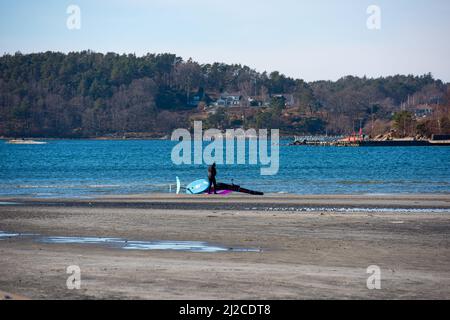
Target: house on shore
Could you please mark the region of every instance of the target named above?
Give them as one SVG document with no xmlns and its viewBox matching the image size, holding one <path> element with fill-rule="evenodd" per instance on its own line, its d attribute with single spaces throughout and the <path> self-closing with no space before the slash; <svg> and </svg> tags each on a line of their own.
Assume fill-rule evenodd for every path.
<svg viewBox="0 0 450 320">
<path fill-rule="evenodd" d="M 275 94 L 271 95 L 271 98 L 279 98 L 284 99 L 286 108 L 287 107 L 291 107 L 295 105 L 295 99 L 293 94 L 284 93 L 280 94 Z"/>
<path fill-rule="evenodd" d="M 238 92 L 236 93 L 231 93 L 225 92 L 219 95 L 211 106 L 230 107 L 267 107 L 271 105 L 272 99 L 276 98 L 283 99 L 285 107 L 291 107 L 295 106 L 295 98 L 293 94 L 284 93 L 280 94 L 274 94 L 269 96 L 264 100 L 258 100 L 257 97 L 248 97 L 246 98 Z"/>
<path fill-rule="evenodd" d="M 229 107 L 230 106 L 240 106 L 242 101 L 242 95 L 239 93 L 229 93 L 225 92 L 220 95 L 220 96 L 214 104 L 214 105 L 219 106 Z"/>
<path fill-rule="evenodd" d="M 427 104 L 425 105 L 420 105 L 415 108 L 414 113 L 415 117 L 418 118 L 425 118 L 432 115 L 433 113 L 433 107 Z"/>
</svg>

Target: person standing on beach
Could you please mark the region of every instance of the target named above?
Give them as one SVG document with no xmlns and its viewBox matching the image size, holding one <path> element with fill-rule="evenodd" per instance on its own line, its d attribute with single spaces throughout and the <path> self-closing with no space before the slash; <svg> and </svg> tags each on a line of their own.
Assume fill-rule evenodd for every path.
<svg viewBox="0 0 450 320">
<path fill-rule="evenodd" d="M 216 167 L 216 163 L 213 163 L 213 165 L 208 167 L 208 177 L 209 183 L 208 194 L 211 194 L 211 187 L 213 184 L 214 188 L 214 194 L 217 194 L 217 187 L 216 178 L 217 172 Z"/>
</svg>

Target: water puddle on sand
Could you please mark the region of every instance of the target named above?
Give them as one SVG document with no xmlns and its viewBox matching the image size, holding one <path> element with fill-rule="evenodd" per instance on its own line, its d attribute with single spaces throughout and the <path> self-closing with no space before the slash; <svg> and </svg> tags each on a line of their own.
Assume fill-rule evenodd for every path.
<svg viewBox="0 0 450 320">
<path fill-rule="evenodd" d="M 220 252 L 259 252 L 262 251 L 258 249 L 242 248 L 228 248 L 219 246 L 215 246 L 204 242 L 186 241 L 157 241 L 151 242 L 135 241 L 131 241 L 126 244 L 122 249 L 131 250 L 173 250 L 178 251 L 201 252 L 209 253 Z"/>
<path fill-rule="evenodd" d="M 59 244 L 85 244 L 104 245 L 129 250 L 140 250 L 144 251 L 157 250 L 167 250 L 176 251 L 197 252 L 212 253 L 219 252 L 260 252 L 260 249 L 240 248 L 233 248 L 213 245 L 205 242 L 195 241 L 133 241 L 117 238 L 107 238 L 85 237 L 45 237 L 40 239 L 40 242 Z"/>
<path fill-rule="evenodd" d="M 0 231 L 0 240 L 2 240 L 8 238 L 18 237 L 21 234 L 15 233 L 8 233 Z"/>
<path fill-rule="evenodd" d="M 64 244 L 120 244 L 125 242 L 126 241 L 118 238 L 106 238 L 86 237 L 44 237 L 38 240 L 41 242 L 47 243 Z"/>
<path fill-rule="evenodd" d="M 215 245 L 199 241 L 130 241 L 125 239 L 117 238 L 87 237 L 42 237 L 34 235 L 37 242 L 52 244 L 75 244 L 98 245 L 127 250 L 139 250 L 143 251 L 158 250 L 181 251 L 188 252 L 203 253 L 236 252 L 260 252 L 263 250 L 252 248 L 235 248 Z M 10 238 L 21 236 L 21 234 L 13 233 L 0 232 L 0 240 Z"/>
</svg>

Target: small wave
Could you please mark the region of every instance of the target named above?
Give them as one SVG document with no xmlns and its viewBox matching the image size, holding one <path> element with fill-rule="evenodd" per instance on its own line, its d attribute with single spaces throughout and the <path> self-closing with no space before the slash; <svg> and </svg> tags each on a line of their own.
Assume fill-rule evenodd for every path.
<svg viewBox="0 0 450 320">
<path fill-rule="evenodd" d="M 349 185 L 372 185 L 390 183 L 387 181 L 367 180 L 366 181 L 362 180 L 341 180 L 343 181 L 339 181 L 335 182 L 338 184 Z"/>
<path fill-rule="evenodd" d="M 115 188 L 126 187 L 126 185 L 112 185 L 104 184 L 100 184 L 98 185 L 88 185 L 85 187 L 92 188 Z M 82 187 L 84 186 L 79 186 Z"/>
<path fill-rule="evenodd" d="M 108 184 L 99 184 L 87 185 L 81 184 L 77 185 L 74 184 L 70 185 L 16 185 L 15 188 L 22 189 L 73 189 L 94 188 L 117 188 L 131 186 L 131 185 Z"/>
<path fill-rule="evenodd" d="M 17 185 L 14 187 L 21 189 L 36 189 L 40 188 L 45 189 L 64 189 L 79 188 L 82 186 L 72 185 Z"/>
</svg>

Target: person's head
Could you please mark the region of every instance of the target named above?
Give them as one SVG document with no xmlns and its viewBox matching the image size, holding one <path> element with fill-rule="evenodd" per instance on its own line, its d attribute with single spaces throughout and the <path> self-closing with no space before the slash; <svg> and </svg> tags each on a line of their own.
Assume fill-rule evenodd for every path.
<svg viewBox="0 0 450 320">
<path fill-rule="evenodd" d="M 214 162 L 212 166 L 215 167 L 216 167 L 216 163 Z"/>
</svg>

